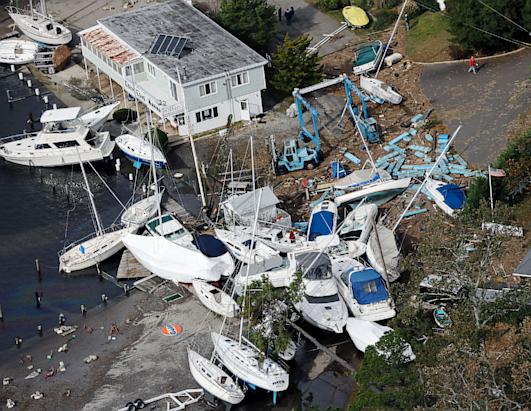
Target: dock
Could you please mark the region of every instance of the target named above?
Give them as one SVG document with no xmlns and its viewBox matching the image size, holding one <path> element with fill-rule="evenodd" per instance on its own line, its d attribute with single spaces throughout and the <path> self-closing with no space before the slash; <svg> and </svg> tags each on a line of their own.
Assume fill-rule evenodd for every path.
<svg viewBox="0 0 531 411">
<path fill-rule="evenodd" d="M 124 250 L 119 265 L 116 278 L 119 280 L 135 279 L 148 277 L 152 274 L 138 262 L 129 250 Z"/>
<path fill-rule="evenodd" d="M 15 30 L 1 35 L 0 36 L 0 41 L 3 40 L 18 36 L 21 34 L 17 31 Z"/>
</svg>

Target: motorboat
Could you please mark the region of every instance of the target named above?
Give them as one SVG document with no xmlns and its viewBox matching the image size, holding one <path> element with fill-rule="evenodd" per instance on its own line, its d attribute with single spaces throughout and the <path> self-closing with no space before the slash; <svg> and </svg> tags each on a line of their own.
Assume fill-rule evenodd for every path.
<svg viewBox="0 0 531 411">
<path fill-rule="evenodd" d="M 162 278 L 179 283 L 189 283 L 196 278 L 209 282 L 218 281 L 222 275 L 227 276 L 233 273 L 235 266 L 232 257 L 222 242 L 209 235 L 199 235 L 193 236 L 171 213 L 153 218 L 146 225 L 147 230 L 150 235 L 143 235 L 127 234 L 123 239 L 125 245 L 132 254 L 143 266 L 154 274 Z"/>
<path fill-rule="evenodd" d="M 377 79 L 364 76 L 360 76 L 360 87 L 369 94 L 380 98 L 386 102 L 397 105 L 401 103 L 403 98 L 400 94 L 396 92 L 393 88 L 382 81 Z"/>
<path fill-rule="evenodd" d="M 91 208 L 91 214 L 94 219 L 96 230 L 94 234 L 69 245 L 59 253 L 59 270 L 68 273 L 92 267 L 109 258 L 121 250 L 124 246 L 122 240 L 124 235 L 137 228 L 128 228 L 116 229 L 113 227 L 103 231 L 102 224 L 93 198 L 83 164 L 80 160 L 80 165 L 89 199 L 89 203 Z"/>
<path fill-rule="evenodd" d="M 315 206 L 312 211 L 308 225 L 307 236 L 307 241 L 318 241 L 322 244 L 328 243 L 335 234 L 337 223 L 337 207 L 332 201 L 324 200 Z"/>
<path fill-rule="evenodd" d="M 127 208 L 122 214 L 120 220 L 123 225 L 128 226 L 135 226 L 139 227 L 143 226 L 157 213 L 164 191 L 163 189 L 161 191 L 134 203 Z"/>
<path fill-rule="evenodd" d="M 195 351 L 188 349 L 188 357 L 190 370 L 193 377 L 199 385 L 214 396 L 230 404 L 238 404 L 244 399 L 245 395 L 242 390 L 226 372 L 208 359 L 203 357 Z"/>
<path fill-rule="evenodd" d="M 17 65 L 22 64 L 27 64 L 33 62 L 36 54 L 38 50 L 38 46 L 35 42 L 31 41 L 16 39 L 9 39 L 0 41 L 0 63 Z"/>
<path fill-rule="evenodd" d="M 382 276 L 375 269 L 365 267 L 360 263 L 351 264 L 348 267 L 343 266 L 341 270 L 334 271 L 335 278 L 338 289 L 350 312 L 356 317 L 368 321 L 379 321 L 392 318 L 396 315 L 393 302 Z"/>
<path fill-rule="evenodd" d="M 231 373 L 241 380 L 260 388 L 270 391 L 277 392 L 284 391 L 288 388 L 289 382 L 289 373 L 277 363 L 262 354 L 258 349 L 244 339 L 240 342 L 234 340 L 225 336 L 212 331 L 211 336 L 215 350 L 220 360 Z"/>
<path fill-rule="evenodd" d="M 454 184 L 450 184 L 427 177 L 425 183 L 425 187 L 427 191 L 434 200 L 437 206 L 443 211 L 450 216 L 453 217 L 464 207 L 466 199 L 464 192 L 460 187 Z"/>
<path fill-rule="evenodd" d="M 212 285 L 200 280 L 193 280 L 192 283 L 195 292 L 202 304 L 212 311 L 220 315 L 232 318 L 238 315 L 240 311 L 240 307 L 229 294 Z"/>
<path fill-rule="evenodd" d="M 367 244 L 366 251 L 367 258 L 371 266 L 379 272 L 382 276 L 386 276 L 391 283 L 400 277 L 399 265 L 400 255 L 394 232 L 380 223 L 376 225 L 376 229 L 371 232 L 369 240 Z"/>
<path fill-rule="evenodd" d="M 374 204 L 363 204 L 350 211 L 342 222 L 339 231 L 340 235 L 351 237 L 355 233 L 360 233 L 357 236 L 357 240 L 365 244 L 368 240 L 376 217 L 378 212 L 378 207 Z"/>
<path fill-rule="evenodd" d="M 247 235 L 241 233 L 239 234 L 232 231 L 215 228 L 216 237 L 222 241 L 236 259 L 245 264 L 262 264 L 266 267 L 272 268 L 281 264 L 282 258 L 279 254 L 279 251 L 272 248 L 259 239 L 257 239 L 253 242 Z"/>
<path fill-rule="evenodd" d="M 111 155 L 115 145 L 111 139 L 109 132 L 96 132 L 81 124 L 71 123 L 77 118 L 80 108 L 76 107 L 66 109 L 48 110 L 41 115 L 42 130 L 36 133 L 18 135 L 4 138 L 0 140 L 0 156 L 10 162 L 27 166 L 50 167 L 70 165 L 85 162 L 100 161 Z"/>
<path fill-rule="evenodd" d="M 115 141 L 120 150 L 133 162 L 138 162 L 142 164 L 149 165 L 153 156 L 156 168 L 163 168 L 167 162 L 165 157 L 161 150 L 153 144 L 144 139 L 131 134 L 125 134 L 116 138 Z"/>
<path fill-rule="evenodd" d="M 362 352 L 366 351 L 367 347 L 376 345 L 385 334 L 394 331 L 392 328 L 370 321 L 350 317 L 347 321 L 346 330 L 357 349 Z M 401 362 L 406 363 L 417 359 L 410 344 L 404 341 L 402 343 L 403 350 L 401 353 Z M 385 352 L 377 347 L 375 347 L 378 353 L 387 359 L 391 356 L 391 352 Z"/>
<path fill-rule="evenodd" d="M 308 244 L 306 237 L 294 228 L 288 229 L 279 227 L 273 224 L 269 225 L 264 225 L 257 227 L 255 234 L 256 238 L 273 249 L 283 253 L 287 253 L 302 248 L 313 247 L 317 247 L 317 244 Z M 233 230 L 234 233 L 240 234 L 246 236 L 246 241 L 250 240 L 252 235 L 252 227 L 246 226 L 236 226 Z"/>
<path fill-rule="evenodd" d="M 450 316 L 447 311 L 445 307 L 442 305 L 433 310 L 433 314 L 434 320 L 438 327 L 443 328 L 447 328 L 451 327 L 453 323 Z"/>
<path fill-rule="evenodd" d="M 381 41 L 377 40 L 372 42 L 364 43 L 359 45 L 353 50 L 355 57 L 353 66 L 353 70 L 354 74 L 358 75 L 370 72 L 376 69 L 380 62 L 383 57 L 385 47 L 383 45 Z"/>
<path fill-rule="evenodd" d="M 99 107 L 81 115 L 78 120 L 87 127 L 91 128 L 98 132 L 105 123 L 116 107 L 120 106 L 120 102 L 116 102 Z"/>
<path fill-rule="evenodd" d="M 352 204 L 366 198 L 365 202 L 379 205 L 388 201 L 405 190 L 410 184 L 412 178 L 393 179 L 386 170 L 379 169 L 361 169 L 353 172 L 341 179 L 336 180 L 333 185 L 336 190 L 341 190 L 346 192 L 335 197 L 334 202 L 337 206 L 349 203 Z"/>
<path fill-rule="evenodd" d="M 39 43 L 56 46 L 69 43 L 72 39 L 72 32 L 63 25 L 58 23 L 51 17 L 47 15 L 45 11 L 44 0 L 41 0 L 42 12 L 35 11 L 30 0 L 30 10 L 21 9 L 13 6 L 6 6 L 8 13 L 16 25 L 26 36 Z"/>
<path fill-rule="evenodd" d="M 348 25 L 355 28 L 361 28 L 367 26 L 369 22 L 369 19 L 366 12 L 362 8 L 355 6 L 347 6 L 343 8 L 342 13 L 343 16 Z"/>
<path fill-rule="evenodd" d="M 337 286 L 332 271 L 332 264 L 327 254 L 316 252 L 309 252 L 302 255 L 300 261 L 300 268 L 302 272 L 302 286 L 303 292 L 300 301 L 295 303 L 295 308 L 307 322 L 321 329 L 337 333 L 342 333 L 348 316 L 348 311 L 345 304 L 339 295 Z"/>
</svg>

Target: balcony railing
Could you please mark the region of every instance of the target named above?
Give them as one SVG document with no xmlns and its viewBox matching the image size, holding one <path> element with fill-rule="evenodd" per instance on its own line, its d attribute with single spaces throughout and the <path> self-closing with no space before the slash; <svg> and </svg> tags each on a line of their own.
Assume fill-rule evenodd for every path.
<svg viewBox="0 0 531 411">
<path fill-rule="evenodd" d="M 145 104 L 151 107 L 156 113 L 161 114 L 164 118 L 168 118 L 183 113 L 184 109 L 183 105 L 179 101 L 175 104 L 168 105 L 166 101 L 156 97 L 148 91 L 143 87 L 136 83 L 126 78 L 124 79 L 125 87 L 130 94 L 134 96 L 140 100 Z"/>
</svg>

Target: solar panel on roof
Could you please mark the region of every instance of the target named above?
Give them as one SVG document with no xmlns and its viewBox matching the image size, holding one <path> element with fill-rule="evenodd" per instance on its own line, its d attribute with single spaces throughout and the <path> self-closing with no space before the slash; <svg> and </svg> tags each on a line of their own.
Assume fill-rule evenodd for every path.
<svg viewBox="0 0 531 411">
<path fill-rule="evenodd" d="M 156 54 L 174 56 L 179 57 L 188 42 L 189 38 L 185 37 L 174 36 L 168 35 L 159 34 L 155 39 L 152 44 L 149 50 L 150 54 Z"/>
</svg>

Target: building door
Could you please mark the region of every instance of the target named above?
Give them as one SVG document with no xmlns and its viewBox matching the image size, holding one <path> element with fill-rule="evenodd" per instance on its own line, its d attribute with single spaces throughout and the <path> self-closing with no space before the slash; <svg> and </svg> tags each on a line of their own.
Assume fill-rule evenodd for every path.
<svg viewBox="0 0 531 411">
<path fill-rule="evenodd" d="M 181 115 L 177 116 L 178 129 L 178 133 L 180 136 L 184 136 L 188 135 L 188 125 L 186 122 L 184 115 Z"/>
<path fill-rule="evenodd" d="M 249 121 L 250 119 L 250 117 L 249 104 L 247 100 L 244 100 L 240 101 L 241 116 L 241 120 L 245 120 Z"/>
</svg>

